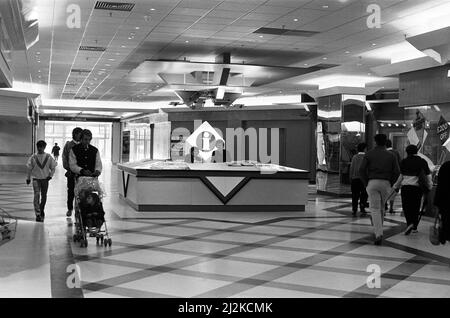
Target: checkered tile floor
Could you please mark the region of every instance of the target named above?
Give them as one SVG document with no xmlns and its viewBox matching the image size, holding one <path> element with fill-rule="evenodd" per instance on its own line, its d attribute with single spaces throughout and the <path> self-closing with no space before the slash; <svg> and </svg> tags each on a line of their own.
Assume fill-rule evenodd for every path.
<svg viewBox="0 0 450 318">
<path fill-rule="evenodd" d="M 114 187 L 115 169 L 103 176 L 108 193 L 105 204 L 108 211 L 107 219 L 114 245 L 107 248 L 96 246 L 94 238 L 86 249 L 70 241 L 72 230 L 64 215 L 64 181 L 61 171 L 51 185 L 46 222 L 44 226 L 48 233 L 50 272 L 52 296 L 95 297 L 450 297 L 450 246 L 434 247 L 427 240 L 428 219 L 421 222 L 419 233 L 406 237 L 402 234 L 404 220 L 400 213 L 387 217 L 385 224 L 385 241 L 383 246 L 374 246 L 372 232 L 369 218 L 352 218 L 349 199 L 333 198 L 311 194 L 306 213 L 202 213 L 192 214 L 180 213 L 167 216 L 160 214 L 148 219 L 119 219 L 114 210 L 127 208 L 117 199 Z M 0 204 L 25 222 L 33 217 L 30 188 L 12 181 L 2 184 L 0 179 Z M 65 264 L 76 263 L 79 267 L 82 289 L 78 294 L 65 293 L 62 283 L 66 278 Z M 369 265 L 377 265 L 381 271 L 380 288 L 368 288 Z M 52 253 L 65 254 L 65 258 L 52 257 Z M 0 284 L 3 271 L 0 267 Z"/>
</svg>

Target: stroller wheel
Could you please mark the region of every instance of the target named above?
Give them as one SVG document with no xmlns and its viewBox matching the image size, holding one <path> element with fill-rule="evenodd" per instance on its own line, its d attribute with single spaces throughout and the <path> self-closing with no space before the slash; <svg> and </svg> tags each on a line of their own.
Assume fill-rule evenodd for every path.
<svg viewBox="0 0 450 318">
<path fill-rule="evenodd" d="M 96 239 L 96 244 L 99 245 L 99 242 L 100 240 L 98 236 Z"/>
<path fill-rule="evenodd" d="M 103 243 L 106 248 L 108 245 L 108 240 L 104 240 L 104 243 Z"/>
<path fill-rule="evenodd" d="M 108 244 L 110 248 L 112 245 L 112 240 L 110 239 L 108 239 Z"/>
</svg>

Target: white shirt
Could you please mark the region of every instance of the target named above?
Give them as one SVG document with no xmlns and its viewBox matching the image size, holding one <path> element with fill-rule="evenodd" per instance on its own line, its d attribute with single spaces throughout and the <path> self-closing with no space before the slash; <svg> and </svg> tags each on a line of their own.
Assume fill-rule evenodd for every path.
<svg viewBox="0 0 450 318">
<path fill-rule="evenodd" d="M 42 154 L 36 153 L 29 158 L 27 164 L 27 174 L 28 180 L 31 176 L 35 179 L 45 179 L 48 177 L 53 177 L 57 164 L 57 163 L 49 154 L 45 153 Z M 47 163 L 46 161 L 45 166 L 41 167 L 44 163 L 47 156 L 48 156 Z"/>
<path fill-rule="evenodd" d="M 81 174 L 80 173 L 83 168 L 82 168 L 79 166 L 78 166 L 76 157 L 73 151 L 73 149 L 71 149 L 69 155 L 69 164 L 71 171 L 77 174 Z M 101 172 L 102 172 L 102 164 L 99 151 L 98 150 L 96 155 L 95 170 Z"/>
</svg>

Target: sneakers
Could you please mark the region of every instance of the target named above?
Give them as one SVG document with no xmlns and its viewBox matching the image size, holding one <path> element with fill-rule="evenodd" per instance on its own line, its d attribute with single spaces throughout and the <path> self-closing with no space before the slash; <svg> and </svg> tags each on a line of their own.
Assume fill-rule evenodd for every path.
<svg viewBox="0 0 450 318">
<path fill-rule="evenodd" d="M 71 217 L 72 215 L 72 210 L 68 210 L 66 214 L 67 217 Z"/>
<path fill-rule="evenodd" d="M 378 237 L 376 237 L 374 242 L 374 246 L 375 245 L 379 246 L 382 245 L 382 238 L 384 237 L 380 236 Z"/>
<path fill-rule="evenodd" d="M 413 230 L 414 227 L 411 223 L 408 227 L 407 225 L 406 231 L 405 229 L 404 235 L 406 235 L 406 236 L 410 234 Z"/>
<path fill-rule="evenodd" d="M 43 217 L 42 219 L 41 215 L 36 215 L 36 222 L 43 222 Z"/>
</svg>

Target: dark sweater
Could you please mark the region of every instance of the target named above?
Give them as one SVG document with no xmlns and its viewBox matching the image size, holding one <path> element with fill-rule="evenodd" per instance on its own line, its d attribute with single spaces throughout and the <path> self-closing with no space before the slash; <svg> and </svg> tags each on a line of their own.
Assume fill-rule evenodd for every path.
<svg viewBox="0 0 450 318">
<path fill-rule="evenodd" d="M 394 184 L 400 174 L 399 165 L 397 159 L 393 153 L 389 151 L 384 147 L 377 146 L 373 149 L 365 154 L 359 170 L 361 178 L 366 185 L 371 179 L 386 180 L 392 184 Z"/>
</svg>

